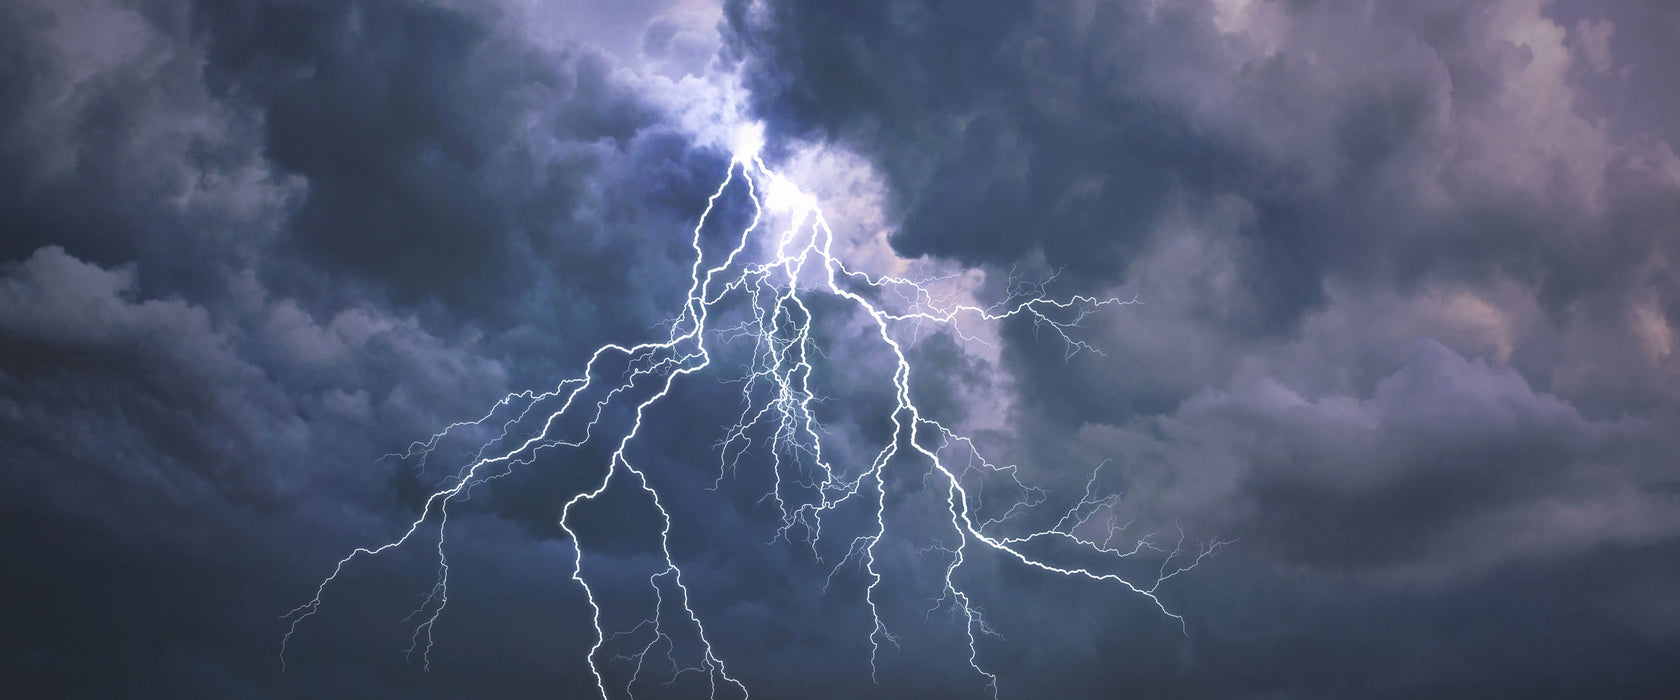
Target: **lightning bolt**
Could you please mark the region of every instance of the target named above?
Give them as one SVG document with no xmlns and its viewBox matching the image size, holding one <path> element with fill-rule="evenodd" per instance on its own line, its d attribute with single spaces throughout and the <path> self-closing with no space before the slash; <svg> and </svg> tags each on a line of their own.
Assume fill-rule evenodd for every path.
<svg viewBox="0 0 1680 700">
<path fill-rule="evenodd" d="M 908 460 L 928 466 L 922 483 L 942 487 L 952 543 L 937 539 L 920 554 L 943 558 L 943 591 L 931 601 L 926 615 L 944 609 L 964 626 L 969 664 L 996 698 L 998 678 L 980 662 L 980 638 L 1001 637 L 956 577 L 974 549 L 981 547 L 1045 573 L 1104 582 L 1144 598 L 1183 627 L 1184 621 L 1157 596 L 1161 584 L 1195 566 L 1228 542 L 1210 541 L 1186 549 L 1182 530 L 1170 548 L 1153 533 L 1123 546 L 1125 527 L 1115 517 L 1116 495 L 1099 495 L 1094 469 L 1082 497 L 1051 528 L 1022 532 L 1024 516 L 1047 499 L 1045 491 L 1022 483 L 1015 466 L 994 466 L 971 440 L 926 415 L 910 396 L 912 365 L 899 334 L 929 325 L 945 328 L 964 341 L 985 343 L 963 325 L 1023 317 L 1066 342 L 1067 354 L 1097 350 L 1072 334 L 1087 314 L 1103 307 L 1137 302 L 1086 296 L 1057 300 L 1045 296 L 1044 283 L 1028 284 L 1011 272 L 1004 299 L 990 306 L 956 303 L 929 290 L 933 283 L 851 270 L 834 252 L 835 236 L 815 200 L 766 167 L 756 154 L 736 155 L 693 230 L 691 284 L 664 340 L 631 346 L 605 344 L 592 353 L 582 373 L 547 391 L 509 394 L 478 420 L 455 423 L 394 457 L 425 459 L 444 439 L 461 430 L 501 424 L 501 431 L 432 494 L 402 536 L 378 546 L 357 548 L 338 561 L 307 601 L 281 617 L 290 623 L 281 643 L 281 660 L 299 625 L 319 611 L 330 587 L 352 563 L 404 546 L 436 523 L 437 572 L 433 587 L 408 620 L 417 620 L 408 654 L 418 653 L 429 670 L 434 628 L 448 605 L 449 562 L 444 544 L 451 504 L 467 500 L 475 487 L 532 463 L 543 449 L 580 447 L 599 440 L 608 408 L 629 403 L 634 420 L 614 445 L 601 480 L 565 501 L 558 524 L 573 544 L 572 576 L 589 602 L 595 639 L 586 659 L 602 698 L 611 696 L 601 659 L 635 664 L 622 693 L 630 697 L 651 657 L 663 648 L 670 681 L 689 673 L 704 675 L 712 694 L 748 695 L 746 686 L 715 653 L 670 547 L 672 519 L 648 474 L 625 454 L 642 431 L 644 413 L 668 395 L 677 379 L 710 367 L 714 343 L 752 342 L 749 370 L 740 379 L 744 408 L 717 445 L 721 455 L 715 488 L 736 470 L 758 436 L 767 432 L 773 485 L 760 503 L 773 502 L 781 519 L 773 540 L 804 540 L 816 555 L 825 517 L 855 500 L 874 513 L 870 530 L 851 539 L 827 581 L 847 566 L 860 566 L 868 581 L 863 594 L 874 624 L 868 635 L 872 678 L 883 646 L 900 642 L 881 619 L 877 547 L 887 535 L 887 469 Z M 849 468 L 831 461 L 824 449 L 824 431 L 816 417 L 814 311 L 809 301 L 821 294 L 849 303 L 892 359 L 892 436 L 866 466 Z M 627 631 L 606 633 L 596 592 L 584 574 L 583 546 L 573 527 L 574 509 L 599 498 L 614 486 L 639 490 L 659 513 L 661 568 L 646 579 L 656 599 L 651 615 Z M 708 267 L 701 234 L 718 201 L 738 177 L 744 182 L 754 213 L 727 253 Z M 1057 565 L 1035 550 L 1043 543 L 1076 548 L 1110 563 L 1147 553 L 1163 558 L 1152 577 L 1140 580 L 1092 565 Z M 777 234 L 764 234 L 767 194 L 794 202 L 791 225 Z M 1004 479 L 1020 497 L 997 515 L 979 496 L 988 479 Z M 672 619 L 698 640 L 698 658 L 679 663 Z M 711 316 L 726 302 L 745 306 L 741 323 L 711 329 Z M 518 438 L 515 429 L 534 420 L 541 426 Z M 630 650 L 606 655 L 627 643 Z"/>
</svg>

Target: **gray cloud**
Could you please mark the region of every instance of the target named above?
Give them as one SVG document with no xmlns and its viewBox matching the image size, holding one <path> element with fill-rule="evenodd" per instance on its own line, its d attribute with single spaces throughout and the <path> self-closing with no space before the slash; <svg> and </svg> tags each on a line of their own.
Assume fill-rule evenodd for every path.
<svg viewBox="0 0 1680 700">
<path fill-rule="evenodd" d="M 1110 356 L 1071 359 L 1023 323 L 1011 328 L 1005 358 L 1019 382 L 1020 460 L 1083 465 L 1113 457 L 1128 476 L 1127 515 L 1241 539 L 1229 577 L 1263 587 L 1358 590 L 1372 604 L 1360 633 L 1319 615 L 1348 614 L 1331 596 L 1296 622 L 1261 598 L 1253 619 L 1285 629 L 1272 670 L 1236 679 L 1222 645 L 1252 652 L 1252 643 L 1219 638 L 1200 644 L 1192 666 L 1208 686 L 1172 681 L 1161 694 L 1247 690 L 1298 695 L 1514 692 L 1540 676 L 1569 687 L 1591 682 L 1606 657 L 1646 658 L 1662 645 L 1605 609 L 1628 592 L 1578 584 L 1612 560 L 1646 582 L 1664 578 L 1636 562 L 1674 545 L 1675 363 L 1671 348 L 1676 311 L 1670 259 L 1680 188 L 1670 106 L 1647 86 L 1663 80 L 1650 41 L 1618 38 L 1673 19 L 1647 3 L 1601 9 L 1581 3 L 1384 3 L 1186 2 L 1065 5 L 894 3 L 855 13 L 822 3 L 728 3 L 729 43 L 772 130 L 788 143 L 821 142 L 858 151 L 889 183 L 896 250 L 998 267 L 1023 259 L 1064 271 L 1063 288 L 1101 290 L 1146 303 L 1091 320 L 1088 332 Z M 1525 664 L 1503 685 L 1482 675 L 1492 658 L 1459 667 L 1440 659 L 1397 675 L 1380 650 L 1436 638 L 1430 626 L 1501 595 L 1526 601 L 1556 584 L 1579 595 L 1561 606 L 1595 621 L 1589 636 L 1606 647 L 1543 670 Z M 1336 652 L 1349 677 L 1296 664 L 1350 634 L 1390 640 Z M 1629 692 L 1659 688 L 1667 676 L 1637 664 L 1625 670 Z M 1505 643 L 1507 617 L 1465 633 Z M 1185 604 L 1218 606 L 1247 597 L 1229 589 Z"/>
<path fill-rule="evenodd" d="M 1177 482 L 1139 497 L 1134 507 L 1168 509 L 1185 521 L 1223 522 L 1222 530 L 1247 533 L 1249 545 L 1273 551 L 1280 564 L 1368 574 L 1378 580 L 1412 583 L 1479 577 L 1496 566 L 1531 558 L 1565 559 L 1596 547 L 1665 541 L 1674 537 L 1680 516 L 1666 486 L 1672 419 L 1644 418 L 1592 421 L 1555 396 L 1536 392 L 1514 371 L 1467 359 L 1427 339 L 1407 348 L 1405 364 L 1379 381 L 1370 397 L 1331 395 L 1309 400 L 1268 378 L 1233 392 L 1208 391 L 1184 403 L 1177 413 L 1124 430 L 1088 427 L 1090 440 L 1128 455 L 1148 477 Z"/>
<path fill-rule="evenodd" d="M 521 565 L 504 577 L 532 583 L 462 582 L 499 589 L 489 606 L 464 595 L 467 618 L 503 623 L 500 649 L 457 649 L 467 669 L 421 677 L 396 654 L 369 664 L 363 650 L 393 648 L 402 612 L 371 605 L 329 624 L 297 657 L 300 673 L 279 673 L 279 618 L 342 553 L 413 518 L 413 494 L 439 476 L 380 456 L 490 404 L 513 385 L 539 385 L 582 362 L 568 347 L 646 333 L 674 284 L 687 228 L 726 161 L 694 146 L 613 73 L 612 59 L 584 46 L 539 44 L 512 33 L 492 7 L 465 11 L 414 3 L 108 3 L 8 5 L 3 25 L 16 62 L 5 74 L 0 146 L 5 150 L 5 267 L 0 272 L 0 370 L 9 532 L 41 533 L 5 551 L 20 566 L 3 581 L 8 595 L 38 601 L 35 612 L 10 622 L 3 665 L 24 694 L 288 696 L 323 692 L 369 696 L 458 695 L 470 689 L 506 696 L 583 682 L 581 668 L 552 669 L 547 659 L 582 654 L 511 612 L 546 599 L 565 574 Z M 462 527 L 483 529 L 484 571 L 540 558 L 556 564 L 553 504 L 535 496 L 462 517 Z M 423 580 L 425 563 L 412 559 L 369 575 L 386 583 Z M 502 521 L 548 523 L 535 532 L 497 529 Z"/>
<path fill-rule="evenodd" d="M 1189 630 L 1114 588 L 1057 580 L 978 553 L 962 575 L 1006 640 L 980 645 L 1008 696 L 1335 697 L 1660 695 L 1673 685 L 1676 580 L 1680 290 L 1670 269 L 1680 212 L 1679 111 L 1666 83 L 1675 13 L 1658 3 L 1432 2 L 879 3 L 727 2 L 714 35 L 715 9 L 692 3 L 21 1 L 0 15 L 0 464 L 5 596 L 31 604 L 5 622 L 0 667 L 24 695 L 510 697 L 588 690 L 586 602 L 569 580 L 572 548 L 554 525 L 560 502 L 601 475 L 602 452 L 550 453 L 451 510 L 454 587 L 430 674 L 404 659 L 408 614 L 436 564 L 425 546 L 357 567 L 295 641 L 289 672 L 278 669 L 279 620 L 347 550 L 399 533 L 431 486 L 472 449 L 450 441 L 428 463 L 380 458 L 519 389 L 551 387 L 600 342 L 648 338 L 687 282 L 688 232 L 728 159 L 691 139 L 692 102 L 721 71 L 739 71 L 779 168 L 817 145 L 862 156 L 883 184 L 880 223 L 865 198 L 829 208 L 839 228 L 881 226 L 898 255 L 979 266 L 993 283 L 1018 261 L 1028 277 L 1063 269 L 1051 291 L 1108 293 L 1145 302 L 1088 318 L 1083 336 L 1108 355 L 1078 354 L 1023 323 L 1003 327 L 1000 375 L 937 334 L 915 344 L 915 394 L 940 418 L 1004 417 L 980 438 L 1058 498 L 1078 496 L 1091 470 L 1126 494 L 1107 517 L 1142 530 L 1238 541 L 1163 594 Z M 940 571 L 921 551 L 939 534 L 916 478 L 892 485 L 891 516 L 912 527 L 881 554 L 897 586 L 880 604 L 905 645 L 882 656 L 881 685 L 870 683 L 862 574 L 768 539 L 776 521 L 752 464 L 716 493 L 714 416 L 737 404 L 736 388 L 702 381 L 677 388 L 639 454 L 678 522 L 671 545 L 720 653 L 758 693 L 907 697 L 983 691 L 954 647 L 961 629 L 923 619 Z M 839 315 L 821 318 L 835 455 L 865 461 L 885 435 L 880 352 Z M 645 597 L 653 532 L 632 526 L 647 504 L 619 496 L 586 517 L 587 571 L 621 593 L 603 614 L 626 627 Z M 748 211 L 740 192 L 724 197 L 719 217 L 738 223 Z M 719 350 L 719 368 L 739 365 L 737 347 Z"/>
</svg>

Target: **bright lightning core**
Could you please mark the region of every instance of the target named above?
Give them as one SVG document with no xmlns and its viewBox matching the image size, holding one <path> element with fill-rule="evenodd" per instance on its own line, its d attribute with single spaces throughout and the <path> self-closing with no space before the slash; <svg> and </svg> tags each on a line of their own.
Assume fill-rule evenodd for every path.
<svg viewBox="0 0 1680 700">
<path fill-rule="evenodd" d="M 900 334 L 927 324 L 941 325 L 965 341 L 984 342 L 963 330 L 965 325 L 1022 316 L 1066 342 L 1069 353 L 1093 349 L 1071 332 L 1094 309 L 1131 302 L 1080 296 L 1058 301 L 1044 296 L 1042 287 L 1011 280 L 1005 299 L 991 306 L 947 303 L 924 282 L 852 270 L 833 253 L 835 238 L 814 198 L 768 169 L 751 148 L 735 158 L 693 231 L 691 285 L 665 340 L 631 346 L 605 345 L 593 352 L 583 372 L 549 391 L 509 394 L 479 420 L 453 424 L 401 455 L 423 458 L 458 430 L 501 425 L 500 436 L 478 447 L 475 457 L 426 499 L 420 514 L 400 537 L 376 547 L 357 548 L 338 562 L 309 601 L 290 611 L 281 653 L 301 623 L 319 611 L 332 583 L 352 563 L 430 536 L 429 524 L 436 525 L 436 582 L 413 615 L 412 648 L 429 668 L 435 627 L 448 605 L 449 561 L 444 544 L 451 504 L 466 500 L 474 488 L 533 462 L 541 451 L 600 443 L 612 448 L 603 477 L 565 502 L 558 525 L 575 545 L 572 574 L 591 606 L 595 640 L 586 659 L 602 697 L 633 695 L 638 683 L 665 682 L 693 673 L 703 677 L 713 696 L 748 696 L 747 688 L 714 652 L 707 628 L 690 604 L 689 588 L 670 550 L 671 516 L 648 474 L 626 454 L 643 430 L 643 416 L 669 394 L 677 379 L 709 368 L 718 343 L 748 342 L 751 346 L 746 374 L 732 379 L 742 387 L 742 409 L 719 441 L 718 483 L 735 472 L 755 441 L 767 451 L 770 487 L 761 503 L 774 504 L 781 522 L 772 538 L 807 544 L 817 556 L 826 518 L 844 508 L 866 514 L 864 532 L 849 537 L 830 576 L 851 565 L 865 573 L 863 603 L 871 610 L 871 673 L 884 646 L 898 644 L 877 606 L 884 580 L 876 549 L 889 534 L 887 486 L 891 470 L 906 470 L 944 498 L 936 517 L 947 531 L 921 553 L 941 566 L 943 590 L 929 601 L 928 613 L 944 610 L 962 625 L 969 664 L 996 696 L 998 679 L 982 664 L 980 639 L 999 636 L 958 581 L 958 571 L 978 547 L 1047 574 L 1102 581 L 1147 599 L 1165 615 L 1180 620 L 1156 595 L 1162 583 L 1193 567 L 1224 543 L 1212 542 L 1185 549 L 1182 536 L 1167 547 L 1146 536 L 1126 542 L 1113 511 L 1117 496 L 1096 493 L 1094 471 L 1081 498 L 1047 529 L 1025 527 L 1026 514 L 1047 499 L 1044 491 L 1021 483 L 1014 466 L 996 466 L 981 456 L 975 442 L 927 415 L 911 396 L 912 366 Z M 840 459 L 815 414 L 821 354 L 813 331 L 817 316 L 848 305 L 891 364 L 891 435 L 869 461 Z M 602 626 L 602 592 L 585 575 L 584 547 L 574 528 L 576 509 L 611 490 L 640 492 L 657 513 L 663 562 L 647 580 L 655 600 L 644 621 L 611 633 Z M 753 205 L 753 216 L 726 252 L 705 253 L 701 233 L 717 201 L 739 177 Z M 1144 553 L 1160 560 L 1144 577 L 1122 576 L 1117 566 Z M 761 226 L 768 210 L 792 211 L 791 225 L 777 233 Z M 622 662 L 634 669 L 627 681 L 609 682 L 602 665 Z M 713 328 L 726 303 L 740 322 Z M 679 659 L 677 637 L 694 646 L 694 658 Z M 1012 492 L 1014 501 L 981 500 L 982 493 Z M 624 411 L 627 426 L 617 431 L 607 416 Z"/>
</svg>

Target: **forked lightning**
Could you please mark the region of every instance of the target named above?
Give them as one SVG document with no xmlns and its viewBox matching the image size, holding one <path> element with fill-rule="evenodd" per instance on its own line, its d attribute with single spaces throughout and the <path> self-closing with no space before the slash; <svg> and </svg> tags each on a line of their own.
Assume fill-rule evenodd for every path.
<svg viewBox="0 0 1680 700">
<path fill-rule="evenodd" d="M 477 456 L 427 498 L 418 517 L 393 542 L 353 550 L 322 580 L 309 601 L 290 611 L 281 654 L 301 623 L 319 611 L 331 585 L 353 561 L 405 545 L 436 523 L 436 582 L 414 615 L 413 646 L 429 669 L 435 627 L 448 604 L 449 563 L 444 545 L 450 506 L 467 498 L 474 487 L 534 461 L 539 450 L 581 446 L 600 439 L 609 406 L 633 404 L 633 421 L 613 446 L 605 474 L 593 488 L 574 494 L 564 505 L 558 524 L 575 546 L 572 575 L 591 604 L 595 641 L 586 659 L 602 696 L 632 695 L 652 654 L 663 648 L 670 675 L 702 674 L 713 696 L 749 694 L 713 649 L 670 548 L 671 517 L 648 474 L 625 454 L 641 432 L 643 415 L 669 393 L 677 379 L 709 368 L 716 342 L 752 341 L 751 364 L 741 383 L 744 409 L 721 438 L 718 482 L 735 471 L 757 435 L 767 435 L 773 486 L 765 496 L 781 513 L 777 539 L 806 541 L 815 553 L 825 517 L 854 499 L 873 515 L 871 529 L 853 538 L 836 568 L 860 564 L 869 581 L 863 593 L 875 626 L 869 633 L 872 674 L 883 642 L 897 644 L 876 605 L 884 577 L 877 568 L 877 547 L 887 535 L 888 464 L 925 463 L 924 481 L 943 490 L 952 536 L 921 551 L 943 557 L 943 591 L 927 612 L 948 609 L 963 621 L 969 664 L 996 696 L 998 679 L 980 663 L 979 636 L 998 636 L 956 577 L 974 547 L 982 547 L 1045 573 L 1103 581 L 1144 597 L 1168 617 L 1184 622 L 1156 596 L 1161 583 L 1192 568 L 1225 543 L 1215 541 L 1185 550 L 1183 535 L 1169 548 L 1146 536 L 1117 547 L 1122 528 L 1114 519 L 1115 496 L 1098 495 L 1094 472 L 1083 496 L 1049 529 L 1019 533 L 1023 514 L 1047 500 L 1044 491 L 1021 484 L 1014 466 L 996 466 L 981 457 L 975 442 L 927 416 L 910 395 L 912 366 L 899 335 L 934 323 L 966 341 L 984 342 L 961 326 L 1021 316 L 1058 335 L 1071 353 L 1094 349 L 1071 333 L 1088 312 L 1136 301 L 1078 296 L 1059 301 L 1045 297 L 1043 285 L 1025 285 L 1012 278 L 1004 300 L 992 306 L 947 303 L 923 282 L 853 270 L 834 254 L 835 236 L 814 200 L 768 169 L 756 153 L 736 156 L 693 230 L 691 286 L 665 340 L 630 346 L 608 344 L 593 352 L 581 375 L 562 382 L 552 391 L 510 394 L 477 421 L 455 423 L 401 455 L 423 458 L 456 430 L 503 422 L 501 435 L 478 448 Z M 866 466 L 831 463 L 816 414 L 813 295 L 829 295 L 850 304 L 892 356 L 893 435 Z M 650 617 L 628 630 L 610 634 L 603 629 L 597 593 L 584 574 L 584 547 L 573 528 L 574 509 L 615 487 L 639 489 L 658 512 L 663 568 L 647 578 L 656 599 Z M 754 215 L 722 258 L 708 267 L 701 231 L 736 176 L 743 179 Z M 1146 551 L 1163 559 L 1143 581 L 1087 566 L 1056 565 L 1035 550 L 1042 542 L 1077 548 L 1093 560 L 1122 561 Z M 1009 479 L 1020 498 L 990 518 L 997 506 L 980 502 L 977 484 L 988 478 Z M 790 225 L 778 234 L 760 233 L 770 191 L 795 203 Z M 698 658 L 678 662 L 670 616 L 698 640 Z M 601 664 L 616 659 L 634 664 L 627 683 L 610 688 Z M 743 311 L 741 323 L 712 329 L 708 321 L 726 302 Z M 542 420 L 528 437 L 514 438 L 511 427 Z M 627 643 L 630 649 L 607 657 L 609 647 Z"/>
</svg>

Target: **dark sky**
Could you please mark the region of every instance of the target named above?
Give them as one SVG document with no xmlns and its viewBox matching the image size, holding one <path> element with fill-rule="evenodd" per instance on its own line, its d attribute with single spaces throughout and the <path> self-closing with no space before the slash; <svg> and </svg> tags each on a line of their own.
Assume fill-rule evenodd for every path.
<svg viewBox="0 0 1680 700">
<path fill-rule="evenodd" d="M 597 346 L 661 339 L 687 288 L 692 230 L 744 133 L 763 132 L 765 161 L 819 199 L 848 259 L 869 272 L 937 276 L 952 300 L 998 301 L 1010 280 L 1049 280 L 1045 293 L 1140 300 L 1091 314 L 1074 333 L 1098 352 L 1079 352 L 1024 319 L 971 330 L 989 345 L 904 326 L 916 400 L 1047 494 L 1039 519 L 1077 503 L 1094 468 L 1108 500 L 1098 518 L 1165 543 L 1231 541 L 1159 593 L 1181 624 L 1135 593 L 977 553 L 958 578 L 1001 639 L 982 638 L 977 651 L 1005 698 L 1674 697 L 1680 689 L 1680 128 L 1680 8 L 1662 0 L 1139 0 L 1126 2 L 706 0 L 8 0 L 0 5 L 0 483 L 0 687 L 7 698 L 591 697 L 589 601 L 571 577 L 575 546 L 557 524 L 563 503 L 603 478 L 611 444 L 548 451 L 450 510 L 448 608 L 435 627 L 429 672 L 405 652 L 437 567 L 435 520 L 412 545 L 347 567 L 280 657 L 284 619 L 348 551 L 400 537 L 430 491 L 473 457 L 472 431 L 421 460 L 384 458 L 515 393 L 578 375 Z M 739 358 L 721 350 L 715 370 L 684 378 L 649 417 L 633 455 L 672 515 L 671 552 L 715 651 L 758 697 L 987 697 L 950 610 L 925 615 L 946 561 L 926 465 L 895 463 L 878 601 L 901 646 L 884 648 L 872 683 L 867 574 L 835 552 L 773 540 L 766 452 L 751 454 L 716 489 L 721 431 L 740 409 Z M 890 436 L 887 352 L 835 303 L 821 306 L 823 408 L 839 461 L 865 464 Z M 653 601 L 660 528 L 649 501 L 624 488 L 573 516 L 608 631 L 629 630 Z M 636 695 L 686 697 L 705 692 L 698 675 L 670 676 L 659 650 Z M 707 245 L 751 217 L 744 189 L 720 197 Z M 675 631 L 669 653 L 683 664 L 699 657 L 691 630 Z M 634 667 L 599 655 L 618 696 Z M 867 530 L 853 512 L 830 524 L 847 539 Z"/>
</svg>

